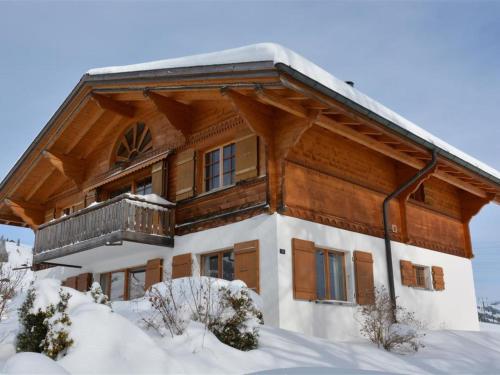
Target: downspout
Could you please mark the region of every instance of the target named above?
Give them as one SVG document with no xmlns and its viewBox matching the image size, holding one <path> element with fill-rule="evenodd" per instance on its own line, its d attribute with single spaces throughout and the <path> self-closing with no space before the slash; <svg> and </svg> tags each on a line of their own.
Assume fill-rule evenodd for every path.
<svg viewBox="0 0 500 375">
<path fill-rule="evenodd" d="M 392 258 L 392 252 L 389 228 L 390 223 L 389 212 L 389 204 L 392 199 L 397 198 L 400 194 L 419 181 L 423 177 L 427 175 L 437 164 L 437 160 L 438 152 L 436 148 L 432 152 L 432 159 L 425 167 L 420 170 L 411 178 L 400 186 L 383 200 L 383 218 L 384 234 L 387 266 L 388 272 L 389 290 L 391 301 L 395 307 L 396 302 L 396 298 L 394 280 L 394 276 Z"/>
</svg>

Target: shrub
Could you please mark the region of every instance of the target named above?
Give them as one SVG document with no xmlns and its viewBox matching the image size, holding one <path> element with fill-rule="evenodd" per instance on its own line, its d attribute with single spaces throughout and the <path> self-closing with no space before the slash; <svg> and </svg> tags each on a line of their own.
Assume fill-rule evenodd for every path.
<svg viewBox="0 0 500 375">
<path fill-rule="evenodd" d="M 202 323 L 209 330 L 222 342 L 240 350 L 250 350 L 256 348 L 258 344 L 258 325 L 263 323 L 263 315 L 256 306 L 251 296 L 251 292 L 246 288 L 242 282 L 237 281 L 231 282 L 203 277 L 201 278 L 186 278 L 166 281 L 152 288 L 148 293 L 148 297 L 153 309 L 153 315 L 145 319 L 146 324 L 157 329 L 160 334 L 182 335 L 190 320 Z"/>
<path fill-rule="evenodd" d="M 36 292 L 34 288 L 30 288 L 27 293 L 27 297 L 19 310 L 19 319 L 22 329 L 18 335 L 16 348 L 17 352 L 33 352 L 42 353 L 53 359 L 56 359 L 65 354 L 68 348 L 73 344 L 73 340 L 69 336 L 68 328 L 72 323 L 67 313 L 68 303 L 70 297 L 70 293 L 64 293 L 62 289 L 59 290 L 59 301 L 56 305 L 50 304 L 43 309 L 41 308 L 35 309 Z"/>
<path fill-rule="evenodd" d="M 110 306 L 109 297 L 105 294 L 104 294 L 100 285 L 98 282 L 93 282 L 91 287 L 88 293 L 89 293 L 95 303 L 102 304 L 108 306 Z"/>
<path fill-rule="evenodd" d="M 65 293 L 60 289 L 59 294 L 60 300 L 56 306 L 52 305 L 48 306 L 48 315 L 44 322 L 47 327 L 47 332 L 46 337 L 42 340 L 41 344 L 43 348 L 43 353 L 55 360 L 60 356 L 65 354 L 68 348 L 73 344 L 73 340 L 71 339 L 67 330 L 71 323 L 71 321 L 67 313 L 68 301 L 70 297 L 70 293 Z"/>
<path fill-rule="evenodd" d="M 16 352 L 33 352 L 42 353 L 42 342 L 46 337 L 48 329 L 45 323 L 45 321 L 48 316 L 46 311 L 39 310 L 33 313 L 33 309 L 36 295 L 34 288 L 29 288 L 26 298 L 19 310 L 19 321 L 22 328 L 21 332 L 17 336 Z"/>
<path fill-rule="evenodd" d="M 359 332 L 379 347 L 381 346 L 388 351 L 397 351 L 401 352 L 412 351 L 416 351 L 424 345 L 419 341 L 423 336 L 422 332 L 423 324 L 415 318 L 415 315 L 396 303 L 393 303 L 387 291 L 383 288 L 375 288 L 374 294 L 375 296 L 373 304 L 360 306 L 359 310 L 361 327 Z"/>
<path fill-rule="evenodd" d="M 222 342 L 234 348 L 244 351 L 251 350 L 257 348 L 259 335 L 258 324 L 263 324 L 263 319 L 262 314 L 255 306 L 249 295 L 248 291 L 244 289 L 234 292 L 225 287 L 219 289 L 220 297 L 220 302 L 223 312 L 222 314 L 212 317 L 208 325 L 208 329 Z"/>
</svg>

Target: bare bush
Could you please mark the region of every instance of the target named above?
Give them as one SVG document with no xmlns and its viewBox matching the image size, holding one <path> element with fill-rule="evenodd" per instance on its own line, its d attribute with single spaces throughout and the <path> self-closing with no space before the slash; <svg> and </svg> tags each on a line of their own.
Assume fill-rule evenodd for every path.
<svg viewBox="0 0 500 375">
<path fill-rule="evenodd" d="M 190 321 L 200 322 L 220 340 L 226 344 L 241 350 L 250 350 L 256 348 L 258 343 L 258 325 L 263 323 L 262 314 L 256 306 L 248 289 L 239 285 L 233 289 L 227 286 L 225 281 L 206 277 L 199 278 L 186 278 L 166 281 L 153 287 L 148 293 L 148 298 L 153 308 L 153 314 L 143 319 L 147 326 L 155 328 L 162 335 L 169 334 L 173 337 L 184 333 Z"/>
<path fill-rule="evenodd" d="M 384 287 L 374 289 L 375 298 L 373 304 L 360 306 L 359 310 L 360 322 L 361 326 L 360 333 L 378 346 L 382 346 L 385 350 L 390 351 L 404 352 L 415 351 L 424 346 L 420 340 L 424 335 L 422 332 L 423 324 L 416 318 L 414 313 L 409 311 L 403 307 L 392 301 L 389 294 Z"/>
<path fill-rule="evenodd" d="M 9 305 L 11 301 L 21 289 L 23 284 L 23 280 L 26 273 L 26 270 L 12 270 L 8 264 L 0 262 L 0 322 L 4 319 L 10 310 Z"/>
</svg>

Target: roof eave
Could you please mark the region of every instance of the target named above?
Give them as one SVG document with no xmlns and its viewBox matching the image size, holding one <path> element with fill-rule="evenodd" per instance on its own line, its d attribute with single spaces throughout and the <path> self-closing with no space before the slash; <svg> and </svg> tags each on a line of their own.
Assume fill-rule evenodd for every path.
<svg viewBox="0 0 500 375">
<path fill-rule="evenodd" d="M 494 183 L 500 186 L 500 180 L 494 176 L 468 162 L 461 159 L 447 151 L 420 137 L 364 107 L 344 96 L 312 79 L 289 66 L 278 62 L 275 66 L 279 70 L 289 75 L 298 81 L 339 102 L 347 106 L 395 132 L 400 135 L 431 151 L 436 150 L 442 156 Z"/>
</svg>

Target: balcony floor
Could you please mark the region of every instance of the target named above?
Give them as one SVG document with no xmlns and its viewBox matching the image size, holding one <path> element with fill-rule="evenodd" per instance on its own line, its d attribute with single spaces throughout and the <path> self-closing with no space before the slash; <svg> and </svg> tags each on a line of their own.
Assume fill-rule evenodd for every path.
<svg viewBox="0 0 500 375">
<path fill-rule="evenodd" d="M 94 261 L 98 261 L 104 258 L 110 253 L 109 249 L 116 249 L 123 252 L 132 246 L 126 246 L 123 244 L 133 244 L 135 248 L 147 247 L 151 246 L 164 248 L 173 247 L 173 239 L 169 237 L 126 231 L 118 231 L 88 240 L 43 252 L 34 256 L 34 263 L 38 263 L 46 261 L 62 263 L 69 263 L 69 259 L 88 258 L 92 252 Z M 94 249 L 102 249 L 97 254 Z M 72 263 L 70 264 L 82 265 L 78 263 Z M 120 256 L 121 252 L 116 255 Z"/>
</svg>

